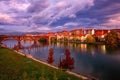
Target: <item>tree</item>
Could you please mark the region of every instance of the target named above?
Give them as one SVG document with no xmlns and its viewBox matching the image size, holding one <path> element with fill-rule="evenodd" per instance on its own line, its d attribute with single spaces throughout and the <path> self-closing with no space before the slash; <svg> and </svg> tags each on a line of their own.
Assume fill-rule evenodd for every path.
<svg viewBox="0 0 120 80">
<path fill-rule="evenodd" d="M 2 45 L 2 43 L 4 36 L 0 35 L 0 48 Z"/>
<path fill-rule="evenodd" d="M 108 34 L 105 38 L 105 41 L 106 45 L 113 47 L 117 46 L 118 44 L 118 35 L 116 31 L 112 31 L 109 33 Z"/>
<path fill-rule="evenodd" d="M 68 41 L 68 38 L 66 37 L 64 37 L 64 41 Z"/>
<path fill-rule="evenodd" d="M 44 43 L 48 41 L 44 38 L 40 38 L 39 41 L 39 42 L 43 42 Z"/>
<path fill-rule="evenodd" d="M 59 38 L 58 41 L 64 41 L 64 38 Z"/>
<path fill-rule="evenodd" d="M 91 35 L 88 35 L 85 41 L 88 43 L 95 43 L 96 42 L 95 38 Z"/>
<path fill-rule="evenodd" d="M 57 38 L 56 37 L 52 37 L 51 40 L 51 42 L 56 42 L 57 40 Z"/>
<path fill-rule="evenodd" d="M 74 41 L 79 41 L 79 39 L 75 37 L 71 40 Z"/>
<path fill-rule="evenodd" d="M 61 60 L 61 57 L 60 60 L 58 67 L 66 70 L 68 69 L 71 70 L 74 68 L 74 58 L 72 56 L 71 58 L 71 54 L 69 50 L 67 49 L 66 48 L 65 53 L 66 58 Z"/>
<path fill-rule="evenodd" d="M 54 51 L 51 47 L 49 50 L 49 55 L 47 61 L 49 64 L 52 64 L 54 60 L 53 57 Z"/>
</svg>

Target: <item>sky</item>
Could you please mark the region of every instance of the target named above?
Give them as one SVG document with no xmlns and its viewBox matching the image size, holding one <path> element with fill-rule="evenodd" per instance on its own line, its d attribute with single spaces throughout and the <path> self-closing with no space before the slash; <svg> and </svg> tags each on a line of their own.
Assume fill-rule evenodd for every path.
<svg viewBox="0 0 120 80">
<path fill-rule="evenodd" d="M 105 29 L 109 29 L 114 28 L 120 29 L 120 0 L 0 0 L 0 32 L 55 32 L 65 30 L 69 30 L 83 28 Z"/>
</svg>

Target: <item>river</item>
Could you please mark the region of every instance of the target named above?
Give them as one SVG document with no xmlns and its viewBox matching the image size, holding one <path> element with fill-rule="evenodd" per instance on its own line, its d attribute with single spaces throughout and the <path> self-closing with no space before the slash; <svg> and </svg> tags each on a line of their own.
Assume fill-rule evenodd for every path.
<svg viewBox="0 0 120 80">
<path fill-rule="evenodd" d="M 115 49 L 110 48 L 106 48 L 106 46 L 104 45 L 92 45 L 84 44 L 66 43 L 49 43 L 45 44 L 37 42 L 38 43 L 34 43 L 34 41 L 22 41 L 20 45 L 23 47 L 18 50 L 26 54 L 31 54 L 34 58 L 38 59 L 47 63 L 48 61 L 48 57 L 50 56 L 49 51 L 50 48 L 52 48 L 54 52 L 53 57 L 52 55 L 53 61 L 50 63 L 55 66 L 59 66 L 61 61 L 66 59 L 65 54 L 66 49 L 70 52 L 70 56 L 73 60 L 74 58 L 74 63 L 71 63 L 72 68 L 68 68 L 68 70 L 70 70 L 76 73 L 80 74 L 94 77 L 98 79 L 99 80 L 120 80 L 120 48 L 113 48 Z M 18 45 L 18 42 L 15 40 L 8 40 L 3 42 L 3 45 L 7 45 L 7 47 L 12 48 L 15 46 L 13 45 Z"/>
</svg>

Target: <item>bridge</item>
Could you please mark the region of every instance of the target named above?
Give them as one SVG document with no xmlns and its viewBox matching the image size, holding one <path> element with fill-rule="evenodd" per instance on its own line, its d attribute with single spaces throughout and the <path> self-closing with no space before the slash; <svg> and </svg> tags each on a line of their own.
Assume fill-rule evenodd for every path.
<svg viewBox="0 0 120 80">
<path fill-rule="evenodd" d="M 42 34 L 43 35 L 23 35 L 19 36 L 5 35 L 0 35 L 0 44 L 3 40 L 4 41 L 12 39 L 19 41 L 18 42 L 19 45 L 21 41 L 24 40 L 33 40 L 35 42 L 42 38 L 46 39 L 47 42 L 49 42 L 53 36 L 54 38 L 55 36 L 46 35 Z"/>
</svg>

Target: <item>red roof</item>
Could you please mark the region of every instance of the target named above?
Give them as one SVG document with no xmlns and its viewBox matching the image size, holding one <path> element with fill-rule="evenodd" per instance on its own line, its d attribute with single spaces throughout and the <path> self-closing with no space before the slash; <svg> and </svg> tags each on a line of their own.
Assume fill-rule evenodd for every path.
<svg viewBox="0 0 120 80">
<path fill-rule="evenodd" d="M 63 30 L 62 32 L 69 32 L 67 30 Z"/>
<path fill-rule="evenodd" d="M 49 32 L 46 34 L 53 34 L 53 32 Z"/>
<path fill-rule="evenodd" d="M 73 36 L 80 36 L 78 37 L 85 36 L 85 34 L 84 34 L 77 34 Z"/>
</svg>

